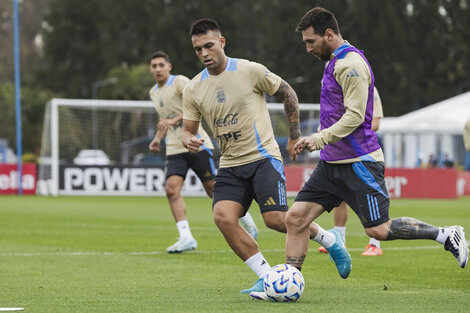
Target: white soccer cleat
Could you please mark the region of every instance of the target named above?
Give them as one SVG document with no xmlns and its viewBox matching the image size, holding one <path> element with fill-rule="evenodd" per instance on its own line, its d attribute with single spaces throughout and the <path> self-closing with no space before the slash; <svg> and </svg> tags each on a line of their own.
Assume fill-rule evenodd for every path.
<svg viewBox="0 0 470 313">
<path fill-rule="evenodd" d="M 249 294 L 252 299 L 257 300 L 270 300 L 265 291 L 259 292 L 254 291 Z"/>
<path fill-rule="evenodd" d="M 450 226 L 451 232 L 445 242 L 444 246 L 445 250 L 450 251 L 454 256 L 457 260 L 461 268 L 465 268 L 468 260 L 468 244 L 465 238 L 465 234 L 461 226 L 456 225 L 454 226 Z"/>
<path fill-rule="evenodd" d="M 180 253 L 186 251 L 193 250 L 197 248 L 197 242 L 194 238 L 186 237 L 182 237 L 174 244 L 165 250 L 169 253 Z"/>
</svg>

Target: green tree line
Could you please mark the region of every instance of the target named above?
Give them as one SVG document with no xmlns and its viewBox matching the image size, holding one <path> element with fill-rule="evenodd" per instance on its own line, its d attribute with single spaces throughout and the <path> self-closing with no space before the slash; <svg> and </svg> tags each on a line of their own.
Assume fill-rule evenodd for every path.
<svg viewBox="0 0 470 313">
<path fill-rule="evenodd" d="M 226 52 L 229 56 L 248 59 L 262 63 L 289 82 L 297 92 L 300 102 L 318 104 L 323 64 L 306 53 L 300 34 L 294 31 L 296 24 L 306 11 L 315 6 L 322 6 L 334 12 L 339 22 L 343 38 L 364 51 L 373 68 L 386 116 L 397 116 L 453 96 L 468 89 L 470 66 L 470 4 L 468 0 L 403 0 L 385 1 L 363 0 L 319 0 L 315 1 L 247 0 L 230 1 L 206 0 L 90 0 L 84 1 L 62 0 L 42 0 L 36 11 L 42 17 L 37 21 L 35 39 L 39 34 L 42 44 L 34 56 L 35 63 L 21 70 L 25 88 L 31 88 L 42 94 L 71 98 L 91 98 L 92 84 L 96 81 L 112 77 L 118 78 L 117 84 L 101 87 L 98 97 L 117 99 L 148 99 L 147 92 L 153 83 L 147 69 L 150 55 L 156 50 L 164 50 L 170 55 L 173 65 L 173 72 L 193 78 L 202 68 L 193 51 L 188 33 L 191 23 L 199 17 L 210 17 L 218 21 L 227 40 Z M 34 6 L 33 0 L 23 0 L 22 7 Z M 35 150 L 34 144 L 25 149 Z"/>
</svg>

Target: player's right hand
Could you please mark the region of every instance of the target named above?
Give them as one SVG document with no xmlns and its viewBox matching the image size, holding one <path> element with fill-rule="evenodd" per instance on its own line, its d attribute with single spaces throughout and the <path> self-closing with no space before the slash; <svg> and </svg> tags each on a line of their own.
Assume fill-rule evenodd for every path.
<svg viewBox="0 0 470 313">
<path fill-rule="evenodd" d="M 153 151 L 157 153 L 160 151 L 159 147 L 160 143 L 159 141 L 154 139 L 149 145 L 149 150 Z"/>
</svg>

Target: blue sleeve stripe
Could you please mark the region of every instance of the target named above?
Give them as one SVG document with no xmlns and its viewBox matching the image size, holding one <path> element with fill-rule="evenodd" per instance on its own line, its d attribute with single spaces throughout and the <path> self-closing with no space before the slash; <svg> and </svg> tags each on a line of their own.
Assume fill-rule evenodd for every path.
<svg viewBox="0 0 470 313">
<path fill-rule="evenodd" d="M 174 75 L 170 75 L 168 80 L 167 81 L 165 85 L 170 86 L 172 85 L 175 78 L 175 77 Z"/>
<path fill-rule="evenodd" d="M 257 144 L 257 148 L 262 157 L 267 158 L 268 158 L 272 157 L 262 145 L 258 130 L 257 131 L 256 125 L 256 121 L 254 124 L 254 129 L 256 137 Z"/>
<path fill-rule="evenodd" d="M 209 77 L 209 74 L 207 68 L 202 71 L 200 81 L 203 81 Z"/>
<path fill-rule="evenodd" d="M 227 65 L 225 69 L 225 70 L 229 72 L 238 70 L 237 69 L 237 64 L 239 60 L 240 59 L 232 58 L 228 58 Z"/>
</svg>

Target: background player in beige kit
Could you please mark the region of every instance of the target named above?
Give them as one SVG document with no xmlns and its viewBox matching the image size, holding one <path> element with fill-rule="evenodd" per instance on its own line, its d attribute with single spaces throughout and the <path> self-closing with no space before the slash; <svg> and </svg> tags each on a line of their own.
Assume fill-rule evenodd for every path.
<svg viewBox="0 0 470 313">
<path fill-rule="evenodd" d="M 167 158 L 166 169 L 166 195 L 179 232 L 179 240 L 166 250 L 170 253 L 178 253 L 188 250 L 194 250 L 197 246 L 197 241 L 193 238 L 186 215 L 186 205 L 181 195 L 181 191 L 188 169 L 192 168 L 201 180 L 207 194 L 212 198 L 212 190 L 214 182 L 215 169 L 212 154 L 213 144 L 201 125 L 197 131 L 199 137 L 204 138 L 205 143 L 197 153 L 191 155 L 181 143 L 182 131 L 182 96 L 183 90 L 189 79 L 182 75 L 169 75 L 172 68 L 168 55 L 162 51 L 157 51 L 152 55 L 150 63 L 150 71 L 157 83 L 152 88 L 149 93 L 151 99 L 159 116 L 158 129 L 153 140 L 149 145 L 149 149 L 158 153 L 160 149 L 160 142 L 166 134 L 166 154 Z M 255 239 L 257 235 L 257 229 L 251 216 L 247 215 L 240 221 Z"/>
</svg>

